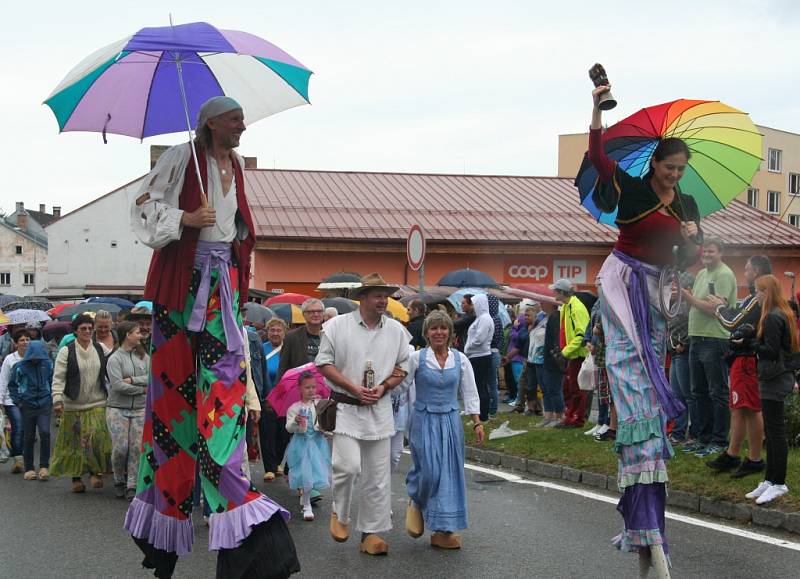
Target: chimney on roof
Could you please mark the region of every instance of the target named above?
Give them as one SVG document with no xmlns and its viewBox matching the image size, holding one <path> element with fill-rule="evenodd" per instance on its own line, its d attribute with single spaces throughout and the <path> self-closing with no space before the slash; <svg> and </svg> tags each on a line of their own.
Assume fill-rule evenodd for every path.
<svg viewBox="0 0 800 579">
<path fill-rule="evenodd" d="M 23 231 L 27 231 L 28 227 L 28 216 L 27 212 L 23 208 L 22 212 L 18 213 L 16 218 L 17 220 L 17 227 Z"/>
<path fill-rule="evenodd" d="M 56 218 L 60 218 L 61 214 L 61 207 L 59 206 L 53 206 L 52 211 L 53 216 Z"/>
<path fill-rule="evenodd" d="M 245 156 L 244 158 L 245 162 L 245 169 L 256 169 L 258 168 L 257 163 L 257 157 L 249 157 Z"/>
<path fill-rule="evenodd" d="M 169 147 L 165 145 L 151 145 L 150 150 L 150 168 L 153 168 L 160 157 Z"/>
<path fill-rule="evenodd" d="M 39 207 L 39 212 L 42 213 L 46 213 L 46 205 L 44 204 L 40 204 Z"/>
<path fill-rule="evenodd" d="M 16 202 L 16 211 L 19 212 L 24 211 L 24 202 Z"/>
</svg>

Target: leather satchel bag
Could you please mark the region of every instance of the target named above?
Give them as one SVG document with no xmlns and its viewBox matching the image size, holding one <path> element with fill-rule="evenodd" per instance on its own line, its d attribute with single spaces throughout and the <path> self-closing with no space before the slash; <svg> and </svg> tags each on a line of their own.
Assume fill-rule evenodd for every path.
<svg viewBox="0 0 800 579">
<path fill-rule="evenodd" d="M 330 399 L 322 399 L 317 402 L 315 406 L 316 414 L 316 422 L 318 430 L 325 432 L 334 432 L 336 426 L 337 402 Z"/>
</svg>

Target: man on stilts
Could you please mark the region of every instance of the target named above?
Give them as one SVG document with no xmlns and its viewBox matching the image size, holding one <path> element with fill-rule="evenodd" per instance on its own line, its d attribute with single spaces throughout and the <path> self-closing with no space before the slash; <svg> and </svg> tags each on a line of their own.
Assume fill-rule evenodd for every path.
<svg viewBox="0 0 800 579">
<path fill-rule="evenodd" d="M 246 301 L 255 232 L 245 193 L 243 159 L 234 151 L 245 128 L 242 107 L 230 97 L 214 97 L 201 106 L 194 145 L 186 143 L 167 149 L 146 179 L 130 210 L 133 226 L 139 238 L 154 250 L 143 297 L 154 302 L 150 381 L 148 386 L 142 456 L 136 495 L 126 515 L 125 527 L 145 555 L 143 566 L 154 568 L 156 577 L 171 577 L 179 556 L 192 551 L 192 496 L 197 472 L 205 500 L 211 509 L 208 549 L 218 551 L 216 577 L 286 577 L 300 569 L 286 523 L 290 514 L 257 490 L 240 470 L 246 446 L 246 365 L 240 306 Z"/>
</svg>

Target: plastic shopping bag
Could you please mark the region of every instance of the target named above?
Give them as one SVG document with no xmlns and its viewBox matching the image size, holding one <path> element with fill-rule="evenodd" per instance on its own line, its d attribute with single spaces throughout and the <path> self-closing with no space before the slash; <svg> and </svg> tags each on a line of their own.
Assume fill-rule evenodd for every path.
<svg viewBox="0 0 800 579">
<path fill-rule="evenodd" d="M 593 354 L 589 353 L 583 362 L 579 371 L 577 380 L 580 390 L 585 391 L 592 391 L 596 388 L 595 377 L 595 372 L 596 368 L 594 360 Z"/>
</svg>

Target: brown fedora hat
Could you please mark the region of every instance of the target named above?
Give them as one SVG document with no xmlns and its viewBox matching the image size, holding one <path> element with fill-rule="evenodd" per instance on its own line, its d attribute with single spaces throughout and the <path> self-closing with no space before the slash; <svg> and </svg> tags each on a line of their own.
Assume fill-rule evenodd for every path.
<svg viewBox="0 0 800 579">
<path fill-rule="evenodd" d="M 391 294 L 395 292 L 399 289 L 399 286 L 394 286 L 387 284 L 383 278 L 376 272 L 367 275 L 361 278 L 361 286 L 350 290 L 350 297 L 353 299 L 357 299 L 365 292 L 372 289 L 379 289 L 387 291 Z"/>
</svg>

